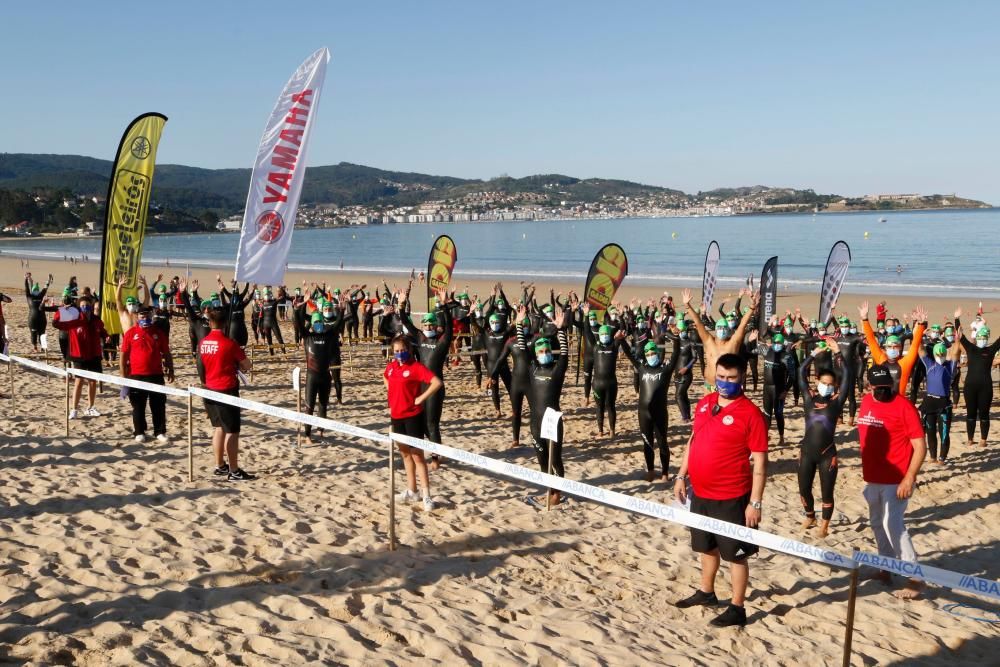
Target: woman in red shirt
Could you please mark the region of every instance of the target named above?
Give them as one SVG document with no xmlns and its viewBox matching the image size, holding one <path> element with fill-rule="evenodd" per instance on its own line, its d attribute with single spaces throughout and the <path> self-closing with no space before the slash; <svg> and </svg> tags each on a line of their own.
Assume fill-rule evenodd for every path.
<svg viewBox="0 0 1000 667">
<path fill-rule="evenodd" d="M 442 387 L 442 381 L 421 363 L 415 360 L 411 341 L 403 335 L 397 335 L 392 342 L 393 357 L 388 363 L 383 375 L 388 397 L 392 428 L 392 432 L 422 439 L 425 435 L 425 421 L 423 415 L 423 403 Z M 425 510 L 432 510 L 434 505 L 430 492 L 427 468 L 423 450 L 397 444 L 402 455 L 407 477 L 407 490 L 400 495 L 400 501 L 411 502 L 419 499 L 417 492 L 417 478 L 418 474 L 423 492 L 423 503 Z"/>
</svg>

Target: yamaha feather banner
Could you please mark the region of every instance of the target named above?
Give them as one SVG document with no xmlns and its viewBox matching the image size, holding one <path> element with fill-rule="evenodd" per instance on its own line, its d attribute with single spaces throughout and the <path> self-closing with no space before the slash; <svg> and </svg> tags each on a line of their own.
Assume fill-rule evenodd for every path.
<svg viewBox="0 0 1000 667">
<path fill-rule="evenodd" d="M 839 298 L 849 267 L 851 259 L 851 252 L 846 242 L 838 241 L 831 249 L 826 266 L 823 281 L 820 301 L 819 320 L 821 324 L 827 322 Z"/>
<path fill-rule="evenodd" d="M 116 156 L 109 182 L 100 269 L 100 315 L 106 329 L 111 334 L 122 333 L 115 295 L 120 278 L 126 278 L 122 290 L 123 298 L 137 295 L 137 278 L 140 264 L 158 143 L 167 117 L 158 113 L 146 113 L 134 119 L 123 134 Z"/>
<path fill-rule="evenodd" d="M 450 284 L 454 268 L 457 262 L 457 249 L 452 239 L 446 235 L 441 235 L 435 241 L 429 254 L 427 274 L 427 312 L 433 312 L 435 308 L 435 292 L 439 290 L 447 290 Z"/>
<path fill-rule="evenodd" d="M 762 271 L 760 282 L 760 303 L 758 330 L 762 336 L 768 329 L 768 324 L 777 311 L 777 279 L 778 257 L 774 256 L 767 260 Z"/>
<path fill-rule="evenodd" d="M 705 265 L 703 274 L 702 305 L 704 313 L 710 313 L 712 305 L 721 255 L 719 246 L 717 242 L 713 240 L 709 245 L 706 255 Z"/>
<path fill-rule="evenodd" d="M 329 55 L 325 47 L 316 51 L 296 70 L 288 81 L 268 119 L 253 168 L 236 262 L 236 279 L 263 285 L 278 285 L 282 283 L 306 167 L 306 156 L 309 138 L 317 113 Z"/>
<path fill-rule="evenodd" d="M 618 244 L 607 244 L 599 250 L 592 261 L 585 284 L 585 297 L 591 312 L 596 312 L 598 321 L 603 322 L 605 313 L 613 301 L 616 293 L 628 272 L 628 260 L 625 252 Z"/>
</svg>

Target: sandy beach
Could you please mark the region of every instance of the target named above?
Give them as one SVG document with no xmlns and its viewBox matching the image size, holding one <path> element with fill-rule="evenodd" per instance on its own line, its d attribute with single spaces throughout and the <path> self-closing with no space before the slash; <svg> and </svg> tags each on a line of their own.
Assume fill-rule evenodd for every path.
<svg viewBox="0 0 1000 667">
<path fill-rule="evenodd" d="M 746 629 L 714 630 L 707 625 L 715 609 L 677 610 L 671 602 L 689 594 L 698 581 L 698 563 L 684 528 L 576 499 L 546 514 L 523 502 L 532 489 L 449 462 L 431 476 L 440 507 L 429 514 L 410 506 L 397 507 L 398 552 L 387 552 L 388 462 L 383 446 L 330 436 L 297 450 L 295 425 L 244 412 L 241 463 L 260 479 L 236 485 L 212 477 L 208 421 L 195 398 L 196 481 L 187 482 L 186 401 L 168 400 L 169 445 L 133 443 L 129 405 L 108 385 L 97 399 L 104 416 L 71 422 L 71 437 L 63 435 L 63 381 L 16 368 L 12 406 L 6 367 L 0 378 L 0 503 L 0 661 L 12 664 L 282 665 L 323 662 L 327 664 L 752 665 L 840 664 L 849 572 L 765 550 L 752 563 Z M 951 464 L 924 470 L 906 517 L 921 562 L 998 579 L 1000 472 L 995 425 L 990 448 L 968 447 L 963 432 L 953 438 Z M 995 663 L 1000 627 L 972 619 L 997 613 L 994 606 L 968 594 L 932 587 L 916 602 L 897 601 L 883 585 L 870 581 L 860 584 L 854 640 L 854 665 Z M 837 437 L 841 467 L 831 536 L 800 530 L 801 511 L 796 480 L 797 444 L 803 433 L 802 409 L 788 405 L 786 447 L 772 447 L 762 529 L 846 553 L 875 549 L 864 502 L 856 431 L 842 425 Z M 595 437 L 595 420 L 570 372 L 565 394 L 567 477 L 646 499 L 669 502 L 667 486 L 645 481 L 631 372 L 621 365 L 617 439 Z M 468 362 L 446 372 L 448 394 L 442 422 L 445 444 L 535 468 L 532 448 L 510 449 L 510 420 L 494 420 L 490 400 L 474 387 Z M 384 433 L 389 423 L 377 351 L 366 345 L 352 350 L 345 375 L 345 404 L 331 408 L 331 418 Z M 294 410 L 289 371 L 303 360 L 298 351 L 258 363 L 255 381 L 243 396 Z M 15 354 L 29 350 L 25 305 L 18 259 L 0 259 L 0 288 L 15 299 L 4 307 Z M 73 273 L 82 285 L 96 283 L 98 266 L 30 261 L 36 280 L 53 272 L 59 289 Z M 672 473 L 687 435 L 670 396 Z M 376 277 L 333 272 L 320 276 L 288 276 L 290 286 L 303 279 L 372 284 Z M 976 303 L 916 298 L 939 320 L 959 305 L 972 313 Z M 798 305 L 814 316 L 817 295 L 781 294 L 780 309 Z M 196 383 L 193 362 L 179 360 L 177 386 Z M 187 343 L 187 326 L 179 321 L 172 329 L 172 348 L 179 352 Z M 719 598 L 729 599 L 728 579 L 718 578 Z M 656 296 L 627 287 L 621 298 Z M 194 272 L 203 284 L 214 284 L 214 272 Z M 469 290 L 485 293 L 489 285 L 470 281 Z M 846 297 L 840 306 L 852 310 L 859 298 Z"/>
</svg>

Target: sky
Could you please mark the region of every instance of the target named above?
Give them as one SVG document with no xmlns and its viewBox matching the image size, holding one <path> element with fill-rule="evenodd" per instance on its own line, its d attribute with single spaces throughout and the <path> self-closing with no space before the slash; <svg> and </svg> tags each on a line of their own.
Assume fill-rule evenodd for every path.
<svg viewBox="0 0 1000 667">
<path fill-rule="evenodd" d="M 1000 51 L 996 35 L 1000 3 L 968 2 L 801 3 L 520 1 L 488 2 L 202 2 L 156 3 L 13 3 L 4 7 L 5 34 L 0 43 L 0 152 L 67 153 L 111 159 L 126 124 L 139 113 L 156 110 L 168 116 L 157 161 L 210 168 L 251 167 L 267 116 L 290 73 L 315 49 L 326 45 L 332 53 L 308 159 L 310 166 L 350 162 L 388 169 L 474 178 L 560 173 L 578 177 L 618 178 L 692 191 L 756 184 L 802 188 L 853 196 L 879 192 L 955 193 L 1000 204 L 1000 181 L 997 177 Z"/>
</svg>

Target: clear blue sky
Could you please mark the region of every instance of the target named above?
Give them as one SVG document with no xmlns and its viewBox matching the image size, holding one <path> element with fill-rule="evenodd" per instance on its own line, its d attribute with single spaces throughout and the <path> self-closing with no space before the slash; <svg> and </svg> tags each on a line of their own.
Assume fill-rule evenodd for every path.
<svg viewBox="0 0 1000 667">
<path fill-rule="evenodd" d="M 94 8 L 101 3 L 18 3 L 5 5 L 0 55 L 3 104 L 0 113 L 0 151 L 70 153 L 111 158 L 125 124 L 140 112 L 158 110 L 169 117 L 157 161 L 215 168 L 250 166 L 267 116 L 291 71 L 316 47 L 329 46 L 332 57 L 309 157 L 311 166 L 347 161 L 384 168 L 468 177 L 546 173 L 622 178 L 694 191 L 715 187 L 757 184 L 794 186 L 852 195 L 878 191 L 955 192 L 1000 203 L 996 156 L 1000 153 L 999 4 L 983 2 L 790 3 L 596 2 L 202 2 L 115 3 L 115 11 Z"/>
</svg>

